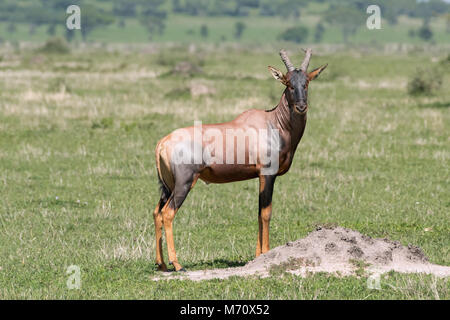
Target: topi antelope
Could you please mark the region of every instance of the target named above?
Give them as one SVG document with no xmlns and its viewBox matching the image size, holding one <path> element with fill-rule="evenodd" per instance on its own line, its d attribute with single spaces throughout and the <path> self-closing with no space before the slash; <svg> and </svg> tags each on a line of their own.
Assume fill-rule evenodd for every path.
<svg viewBox="0 0 450 320">
<path fill-rule="evenodd" d="M 275 179 L 289 170 L 298 144 L 302 137 L 305 129 L 308 108 L 307 93 L 309 82 L 317 77 L 328 65 L 322 66 L 310 72 L 307 71 L 311 55 L 311 49 L 307 49 L 300 69 L 295 68 L 284 49 L 279 53 L 288 71 L 284 74 L 274 67 L 269 66 L 270 73 L 286 87 L 277 106 L 268 111 L 253 109 L 244 112 L 231 122 L 188 127 L 176 130 L 158 142 L 155 150 L 157 171 L 161 189 L 160 200 L 154 211 L 154 219 L 156 238 L 156 262 L 159 271 L 167 271 L 167 267 L 163 259 L 162 246 L 162 227 L 164 226 L 168 250 L 169 261 L 177 271 L 184 271 L 177 259 L 174 245 L 172 224 L 176 213 L 199 178 L 208 183 L 224 183 L 259 178 L 259 209 L 258 218 L 259 230 L 257 239 L 256 256 L 269 251 L 269 227 L 272 211 L 272 197 Z M 241 144 L 234 144 L 235 140 L 241 140 Z"/>
</svg>

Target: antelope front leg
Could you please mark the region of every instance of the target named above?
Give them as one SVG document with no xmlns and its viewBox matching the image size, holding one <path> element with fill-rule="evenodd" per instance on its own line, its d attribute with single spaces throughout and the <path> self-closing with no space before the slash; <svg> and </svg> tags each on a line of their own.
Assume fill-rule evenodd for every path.
<svg viewBox="0 0 450 320">
<path fill-rule="evenodd" d="M 265 253 L 270 250 L 269 239 L 269 227 L 272 211 L 272 201 L 273 189 L 275 181 L 276 176 L 260 176 L 259 201 L 259 209 L 258 220 L 259 228 L 257 244 L 256 252 L 256 256 L 258 256 L 262 253 Z"/>
<path fill-rule="evenodd" d="M 260 213 L 258 216 L 258 234 L 256 250 L 256 257 L 257 257 L 261 254 L 262 248 L 262 219 Z"/>
</svg>

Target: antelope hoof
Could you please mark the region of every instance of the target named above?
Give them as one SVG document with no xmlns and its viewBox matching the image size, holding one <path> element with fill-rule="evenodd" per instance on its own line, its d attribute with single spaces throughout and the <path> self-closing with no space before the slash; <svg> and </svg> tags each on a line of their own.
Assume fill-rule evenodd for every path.
<svg viewBox="0 0 450 320">
<path fill-rule="evenodd" d="M 175 261 L 176 262 L 169 262 L 169 264 L 174 266 L 176 272 L 186 272 L 186 271 L 179 263 Z"/>
<path fill-rule="evenodd" d="M 164 263 L 158 264 L 157 262 L 156 266 L 157 264 L 157 271 L 161 271 L 166 272 L 168 271 L 166 264 Z"/>
</svg>

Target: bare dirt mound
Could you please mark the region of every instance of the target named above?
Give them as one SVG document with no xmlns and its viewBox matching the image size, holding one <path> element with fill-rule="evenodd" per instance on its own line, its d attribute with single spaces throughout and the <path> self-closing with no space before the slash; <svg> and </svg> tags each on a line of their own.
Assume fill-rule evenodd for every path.
<svg viewBox="0 0 450 320">
<path fill-rule="evenodd" d="M 297 240 L 275 248 L 251 261 L 244 266 L 233 268 L 193 271 L 182 273 L 166 273 L 153 280 L 170 279 L 178 279 L 205 280 L 217 278 L 224 279 L 233 276 L 247 276 L 254 275 L 264 277 L 281 272 L 287 272 L 304 276 L 308 273 L 323 272 L 333 273 L 340 276 L 357 274 L 363 272 L 367 274 L 383 273 L 391 270 L 406 273 L 422 273 L 433 274 L 440 277 L 448 277 L 450 273 L 450 267 L 431 264 L 421 249 L 413 245 L 403 246 L 399 242 L 386 239 L 374 239 L 353 230 L 340 227 L 331 228 L 323 227 L 317 227 L 316 231 L 312 232 L 305 238 Z"/>
</svg>

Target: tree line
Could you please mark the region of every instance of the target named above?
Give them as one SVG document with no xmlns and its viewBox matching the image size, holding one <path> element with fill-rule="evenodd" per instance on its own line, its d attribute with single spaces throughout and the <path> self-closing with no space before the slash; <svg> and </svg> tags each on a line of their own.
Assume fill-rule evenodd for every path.
<svg viewBox="0 0 450 320">
<path fill-rule="evenodd" d="M 38 27 L 45 26 L 49 35 L 55 35 L 57 25 L 64 25 L 67 17 L 65 10 L 69 5 L 76 4 L 82 8 L 82 24 L 81 35 L 85 41 L 91 32 L 96 28 L 116 23 L 125 28 L 127 19 L 135 18 L 147 29 L 150 40 L 155 34 L 163 34 L 165 29 L 168 15 L 174 13 L 192 16 L 230 16 L 234 17 L 259 16 L 271 16 L 289 19 L 300 20 L 308 4 L 315 3 L 326 9 L 315 12 L 321 19 L 314 29 L 314 40 L 320 42 L 326 25 L 339 27 L 345 40 L 355 33 L 357 28 L 362 25 L 367 17 L 365 11 L 368 6 L 374 4 L 380 6 L 383 18 L 389 23 L 395 25 L 398 21 L 399 16 L 403 15 L 424 20 L 422 28 L 410 31 L 410 36 L 418 36 L 425 39 L 430 39 L 433 35 L 428 23 L 433 16 L 445 15 L 447 23 L 447 31 L 450 32 L 450 4 L 440 0 L 419 1 L 415 0 L 301 0 L 175 0 L 168 1 L 160 0 L 26 0 L 19 1 L 12 0 L 0 0 L 0 22 L 6 23 L 8 32 L 15 32 L 18 24 L 27 24 L 30 34 L 34 33 Z M 280 35 L 280 38 L 289 41 L 303 42 L 308 33 L 308 28 L 297 27 L 288 29 Z M 240 38 L 246 27 L 242 21 L 235 24 L 234 38 Z M 73 39 L 76 31 L 66 30 L 66 37 L 69 41 Z M 208 36 L 207 26 L 202 26 L 201 34 L 204 38 Z"/>
</svg>

